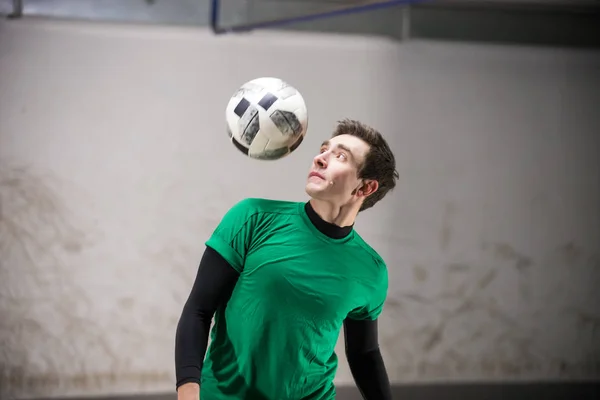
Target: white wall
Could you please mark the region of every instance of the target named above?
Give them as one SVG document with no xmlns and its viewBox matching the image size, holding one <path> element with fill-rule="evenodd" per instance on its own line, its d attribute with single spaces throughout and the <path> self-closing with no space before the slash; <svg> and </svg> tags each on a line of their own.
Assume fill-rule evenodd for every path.
<svg viewBox="0 0 600 400">
<path fill-rule="evenodd" d="M 206 239 L 228 206 L 248 195 L 305 201 L 302 183 L 316 148 L 338 120 L 348 115 L 374 125 L 387 134 L 396 153 L 401 178 L 398 190 L 360 218 L 358 229 L 388 261 L 392 284 L 381 326 L 382 349 L 393 381 L 586 378 L 599 373 L 600 185 L 599 144 L 600 58 L 597 54 L 551 49 L 470 46 L 415 42 L 402 45 L 377 39 L 283 34 L 214 37 L 205 31 L 101 26 L 33 21 L 0 22 L 0 362 L 0 395 L 39 396 L 174 390 L 173 344 L 175 328 Z M 271 75 L 286 79 L 302 91 L 309 105 L 310 125 L 307 139 L 295 154 L 276 163 L 249 161 L 227 143 L 223 118 L 225 103 L 239 84 L 254 77 Z M 339 384 L 353 382 L 339 342 Z"/>
</svg>

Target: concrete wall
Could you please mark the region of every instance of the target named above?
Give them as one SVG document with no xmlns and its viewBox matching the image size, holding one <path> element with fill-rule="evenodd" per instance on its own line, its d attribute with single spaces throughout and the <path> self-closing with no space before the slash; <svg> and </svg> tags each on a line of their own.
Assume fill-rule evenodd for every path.
<svg viewBox="0 0 600 400">
<path fill-rule="evenodd" d="M 401 179 L 397 190 L 357 222 L 358 229 L 388 261 L 392 283 L 380 330 L 384 356 L 393 382 L 473 381 L 597 378 L 600 364 L 600 208 L 600 113 L 600 55 L 554 49 L 467 46 L 422 42 L 402 44 L 369 38 L 274 33 L 215 37 L 204 31 L 3 20 L 0 33 L 0 398 L 173 391 L 173 346 L 175 326 L 193 280 L 205 239 L 231 204 L 249 195 L 305 201 L 302 183 L 320 141 L 329 134 L 336 120 L 351 115 L 383 130 L 395 150 Z M 223 118 L 225 103 L 240 83 L 255 77 L 268 75 L 285 78 L 301 90 L 309 104 L 310 122 L 308 137 L 295 154 L 274 164 L 246 159 L 226 141 Z M 353 383 L 339 341 L 339 384 Z"/>
</svg>

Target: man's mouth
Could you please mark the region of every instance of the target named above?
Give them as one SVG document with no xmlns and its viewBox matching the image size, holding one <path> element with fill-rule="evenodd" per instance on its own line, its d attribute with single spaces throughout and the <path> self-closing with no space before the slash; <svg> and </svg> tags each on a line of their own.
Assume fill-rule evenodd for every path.
<svg viewBox="0 0 600 400">
<path fill-rule="evenodd" d="M 309 174 L 309 178 L 316 177 L 321 178 L 319 179 L 325 180 L 325 177 L 321 174 L 317 172 L 312 172 Z"/>
</svg>

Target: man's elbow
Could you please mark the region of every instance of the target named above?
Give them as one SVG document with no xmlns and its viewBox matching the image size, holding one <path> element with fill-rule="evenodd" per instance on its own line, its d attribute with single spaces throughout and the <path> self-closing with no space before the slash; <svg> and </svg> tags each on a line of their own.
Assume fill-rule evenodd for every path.
<svg viewBox="0 0 600 400">
<path fill-rule="evenodd" d="M 346 350 L 345 354 L 347 359 L 350 364 L 356 364 L 367 363 L 374 360 L 381 358 L 381 352 L 379 346 L 371 348 L 360 350 Z"/>
</svg>

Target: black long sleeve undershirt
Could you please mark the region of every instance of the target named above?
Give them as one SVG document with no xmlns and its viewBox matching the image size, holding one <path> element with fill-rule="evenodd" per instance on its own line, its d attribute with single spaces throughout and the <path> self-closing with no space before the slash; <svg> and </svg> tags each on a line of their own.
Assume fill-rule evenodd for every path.
<svg viewBox="0 0 600 400">
<path fill-rule="evenodd" d="M 185 383 L 192 382 L 200 383 L 201 371 L 208 343 L 211 321 L 216 310 L 227 303 L 239 276 L 236 270 L 212 248 L 207 247 L 201 260 L 193 287 L 184 307 L 177 327 L 175 348 L 176 382 L 177 388 Z M 392 398 L 388 378 L 378 344 L 377 321 L 363 321 L 345 320 L 344 329 L 348 362 L 357 386 L 366 400 L 388 400 Z"/>
<path fill-rule="evenodd" d="M 218 307 L 226 304 L 237 281 L 239 274 L 221 255 L 211 248 L 207 247 L 202 257 L 192 289 L 183 309 L 176 331 L 175 356 L 176 374 L 176 388 L 187 382 L 195 382 L 199 384 L 203 362 L 207 348 L 212 318 Z"/>
<path fill-rule="evenodd" d="M 345 319 L 344 324 L 345 350 L 351 372 L 356 384 L 364 399 L 371 400 L 371 399 L 390 400 L 392 399 L 391 387 L 383 359 L 380 350 L 378 342 L 378 329 L 377 320 L 357 320 Z"/>
</svg>

